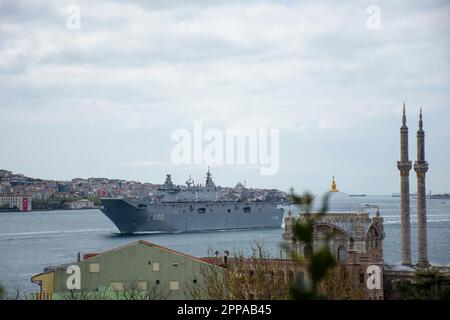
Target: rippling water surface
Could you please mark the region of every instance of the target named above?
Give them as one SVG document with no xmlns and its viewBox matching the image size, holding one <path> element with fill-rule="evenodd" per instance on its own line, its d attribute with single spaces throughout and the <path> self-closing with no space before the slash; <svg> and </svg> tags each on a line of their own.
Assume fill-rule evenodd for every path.
<svg viewBox="0 0 450 320">
<path fill-rule="evenodd" d="M 31 276 L 40 273 L 45 266 L 74 262 L 78 253 L 100 252 L 141 239 L 197 256 L 206 256 L 209 250 L 243 250 L 246 254 L 251 251 L 250 246 L 253 241 L 261 242 L 275 256 L 279 256 L 283 230 L 278 229 L 169 234 L 151 234 L 128 236 L 120 235 L 114 225 L 98 210 L 83 210 L 79 211 L 64 211 L 17 213 L 0 213 L 0 282 L 11 295 L 18 286 L 23 294 L 36 291 L 40 288 L 30 281 Z M 428 238 L 429 256 L 431 263 L 450 264 L 450 200 L 427 199 L 428 217 Z M 400 231 L 399 198 L 380 196 L 354 198 L 363 204 L 379 205 L 385 221 L 386 238 L 384 242 L 385 261 L 389 263 L 398 263 L 400 259 Z M 417 223 L 414 197 L 412 200 L 411 222 L 413 261 L 417 259 Z"/>
</svg>

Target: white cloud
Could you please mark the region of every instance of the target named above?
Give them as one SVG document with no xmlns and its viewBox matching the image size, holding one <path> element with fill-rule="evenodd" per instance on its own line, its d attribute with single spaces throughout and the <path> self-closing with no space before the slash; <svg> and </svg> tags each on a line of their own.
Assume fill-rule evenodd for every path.
<svg viewBox="0 0 450 320">
<path fill-rule="evenodd" d="M 314 132 L 346 130 L 366 121 L 381 121 L 397 114 L 404 99 L 415 108 L 421 105 L 430 110 L 448 112 L 450 99 L 449 24 L 448 20 L 449 4 L 438 1 L 428 3 L 404 1 L 398 2 L 382 1 L 378 4 L 382 13 L 381 30 L 373 31 L 366 28 L 366 9 L 370 2 L 346 3 L 303 1 L 172 1 L 77 1 L 3 2 L 0 12 L 0 116 L 11 126 L 64 124 L 81 127 L 89 125 L 116 129 L 118 133 L 164 127 L 168 131 L 181 127 L 190 127 L 193 120 L 201 120 L 213 128 L 240 127 L 277 128 L 291 132 L 312 132 L 311 142 L 314 146 Z M 82 29 L 71 31 L 66 29 L 67 5 L 81 6 Z"/>
</svg>

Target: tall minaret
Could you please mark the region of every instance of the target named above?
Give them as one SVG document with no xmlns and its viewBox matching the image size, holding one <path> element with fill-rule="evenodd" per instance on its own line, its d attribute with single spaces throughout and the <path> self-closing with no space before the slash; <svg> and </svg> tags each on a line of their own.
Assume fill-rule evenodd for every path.
<svg viewBox="0 0 450 320">
<path fill-rule="evenodd" d="M 420 108 L 419 124 L 419 128 L 417 132 L 417 160 L 414 165 L 414 169 L 417 175 L 417 208 L 418 230 L 418 243 L 419 255 L 418 266 L 424 268 L 429 267 L 427 248 L 427 229 L 426 206 L 426 200 L 425 177 L 428 170 L 428 164 L 425 160 L 425 133 L 423 129 L 422 111 Z"/>
<path fill-rule="evenodd" d="M 405 102 L 403 105 L 403 110 L 402 125 L 400 129 L 400 138 L 401 160 L 397 162 L 397 166 L 400 172 L 401 182 L 401 246 L 402 244 L 401 251 L 402 257 L 401 261 L 402 265 L 411 265 L 411 245 L 410 222 L 410 203 L 409 180 L 409 172 L 412 167 L 411 161 L 409 161 L 408 150 L 408 128 L 406 124 L 406 119 Z"/>
</svg>

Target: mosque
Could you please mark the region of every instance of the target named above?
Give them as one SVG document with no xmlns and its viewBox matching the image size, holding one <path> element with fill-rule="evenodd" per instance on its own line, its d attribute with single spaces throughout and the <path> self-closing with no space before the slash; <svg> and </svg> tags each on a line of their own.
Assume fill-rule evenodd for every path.
<svg viewBox="0 0 450 320">
<path fill-rule="evenodd" d="M 389 270 L 389 276 L 385 279 L 384 274 L 383 240 L 385 236 L 381 214 L 378 209 L 374 217 L 370 217 L 368 212 L 352 197 L 338 190 L 333 176 L 330 190 L 326 195 L 328 202 L 328 207 L 325 214 L 319 215 L 314 215 L 313 246 L 309 247 L 303 243 L 293 240 L 292 224 L 296 221 L 304 221 L 306 217 L 305 213 L 301 213 L 298 218 L 294 218 L 290 210 L 285 220 L 285 228 L 283 234 L 283 238 L 290 250 L 306 258 L 317 248 L 325 245 L 328 246 L 338 261 L 344 264 L 352 276 L 353 287 L 364 290 L 364 298 L 374 300 L 384 299 L 384 292 L 383 285 L 388 279 L 389 285 L 399 279 L 399 274 Z M 416 270 L 430 267 L 427 252 L 426 211 L 425 178 L 428 168 L 428 164 L 425 160 L 425 134 L 423 127 L 422 110 L 419 116 L 419 128 L 417 132 L 417 160 L 414 165 L 417 178 L 418 239 L 419 261 L 413 265 L 411 260 L 410 208 L 409 172 L 413 166 L 408 157 L 408 128 L 406 124 L 406 114 L 405 105 L 403 105 L 402 125 L 400 129 L 400 153 L 401 157 L 397 164 L 400 174 L 401 204 L 400 208 L 401 224 L 401 259 L 403 267 L 400 272 L 410 272 L 406 275 L 412 279 Z M 324 196 L 314 199 L 311 205 L 311 213 L 321 213 L 324 200 Z M 370 285 L 371 270 L 378 268 L 381 280 L 378 286 Z"/>
<path fill-rule="evenodd" d="M 339 191 L 333 178 L 330 192 L 326 195 L 328 206 L 327 213 L 314 218 L 313 245 L 312 247 L 293 240 L 292 227 L 295 220 L 290 211 L 285 219 L 285 228 L 283 236 L 290 249 L 299 255 L 306 258 L 317 248 L 327 245 L 340 263 L 343 263 L 350 272 L 354 288 L 361 288 L 364 292 L 364 299 L 383 299 L 383 288 L 381 280 L 377 289 L 366 290 L 366 284 L 369 276 L 367 270 L 369 266 L 378 266 L 379 276 L 382 280 L 383 260 L 383 241 L 384 237 L 383 220 L 378 210 L 375 217 L 370 218 L 369 213 L 364 211 L 359 203 L 347 194 Z M 311 213 L 320 213 L 325 199 L 324 196 L 314 199 L 311 205 Z M 297 219 L 301 222 L 305 220 L 306 216 L 303 212 Z"/>
</svg>

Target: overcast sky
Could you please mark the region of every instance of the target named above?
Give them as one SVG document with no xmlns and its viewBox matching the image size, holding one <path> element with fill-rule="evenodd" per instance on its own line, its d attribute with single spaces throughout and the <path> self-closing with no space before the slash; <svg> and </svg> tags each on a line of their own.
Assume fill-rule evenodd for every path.
<svg viewBox="0 0 450 320">
<path fill-rule="evenodd" d="M 202 121 L 206 128 L 280 128 L 280 169 L 277 175 L 262 176 L 259 169 L 251 166 L 217 166 L 212 168 L 216 184 L 231 185 L 246 180 L 247 186 L 306 189 L 317 193 L 327 190 L 333 174 L 341 191 L 351 193 L 390 194 L 399 190 L 399 174 L 395 164 L 399 157 L 399 132 L 402 103 L 406 100 L 410 140 L 410 159 L 415 160 L 415 137 L 419 107 L 423 106 L 426 135 L 426 156 L 431 165 L 426 186 L 434 193 L 450 191 L 450 18 L 450 7 L 447 1 L 220 1 L 216 0 L 102 1 L 0 1 L 0 167 L 35 177 L 54 179 L 70 179 L 76 177 L 100 177 L 132 179 L 144 182 L 163 182 L 165 173 L 173 173 L 174 182 L 183 183 L 190 172 L 197 181 L 203 178 L 206 167 L 171 164 L 171 133 L 178 128 L 192 129 L 193 121 Z M 67 29 L 69 5 L 77 5 L 81 11 L 81 29 Z M 367 7 L 377 5 L 381 11 L 380 29 L 367 28 Z M 416 178 L 411 173 L 411 190 L 415 192 Z"/>
</svg>

